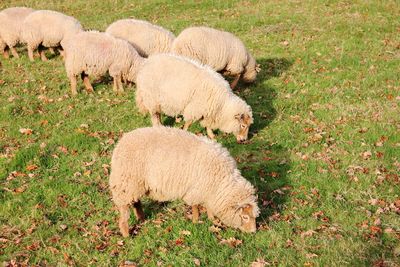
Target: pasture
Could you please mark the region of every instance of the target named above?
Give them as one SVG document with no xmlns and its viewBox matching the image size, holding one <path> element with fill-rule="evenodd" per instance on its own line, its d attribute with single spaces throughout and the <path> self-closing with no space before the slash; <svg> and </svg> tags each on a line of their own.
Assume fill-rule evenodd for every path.
<svg viewBox="0 0 400 267">
<path fill-rule="evenodd" d="M 18 47 L 21 58 L 0 59 L 0 261 L 10 265 L 109 266 L 127 265 L 150 266 L 297 266 L 400 266 L 400 9 L 398 1 L 168 1 L 89 0 L 42 1 L 34 0 L 2 0 L 0 8 L 25 5 L 36 9 L 52 9 L 76 17 L 86 29 L 103 30 L 116 19 L 132 17 L 146 20 L 164 27 L 178 35 L 184 28 L 194 25 L 204 25 L 232 32 L 243 41 L 262 68 L 254 84 L 239 83 L 237 93 L 252 106 L 255 121 L 250 130 L 250 141 L 246 144 L 238 144 L 232 135 L 217 134 L 217 141 L 227 148 L 235 159 L 244 177 L 257 187 L 261 214 L 258 220 L 258 230 L 254 235 L 212 224 L 203 213 L 200 224 L 191 224 L 190 209 L 179 201 L 161 204 L 148 200 L 143 205 L 147 220 L 139 225 L 131 215 L 131 236 L 125 239 L 119 234 L 117 220 L 118 214 L 112 204 L 108 187 L 109 164 L 113 148 L 123 132 L 150 125 L 150 118 L 139 113 L 135 105 L 135 86 L 127 87 L 123 95 L 114 95 L 109 77 L 93 82 L 95 94 L 87 94 L 81 82 L 78 96 L 72 97 L 61 57 L 48 54 L 50 60 L 30 62 L 24 46 Z M 189 128 L 191 132 L 206 134 L 197 122 Z M 163 117 L 164 123 L 178 127 L 172 118 Z"/>
</svg>

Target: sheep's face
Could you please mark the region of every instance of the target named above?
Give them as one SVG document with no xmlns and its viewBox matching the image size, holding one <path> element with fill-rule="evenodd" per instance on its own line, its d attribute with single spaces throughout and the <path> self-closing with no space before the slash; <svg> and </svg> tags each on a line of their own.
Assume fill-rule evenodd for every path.
<svg viewBox="0 0 400 267">
<path fill-rule="evenodd" d="M 235 116 L 237 128 L 235 132 L 236 138 L 238 143 L 241 143 L 247 140 L 250 126 L 253 122 L 253 121 L 252 117 L 247 114 L 237 114 Z"/>
<path fill-rule="evenodd" d="M 251 57 L 245 67 L 243 75 L 243 81 L 250 83 L 255 81 L 257 75 L 260 71 L 260 65 L 255 63 L 257 62 Z"/>
<path fill-rule="evenodd" d="M 239 227 L 238 227 L 241 231 L 251 233 L 256 232 L 256 218 L 254 215 L 253 206 L 249 204 L 247 204 L 239 208 L 238 213 L 237 213 L 240 218 L 241 222 Z"/>
</svg>

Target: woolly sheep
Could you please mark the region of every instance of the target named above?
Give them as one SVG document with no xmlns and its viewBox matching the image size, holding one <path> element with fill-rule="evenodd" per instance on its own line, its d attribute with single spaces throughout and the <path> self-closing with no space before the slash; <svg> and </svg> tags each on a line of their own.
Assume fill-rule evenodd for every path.
<svg viewBox="0 0 400 267">
<path fill-rule="evenodd" d="M 127 41 L 116 38 L 108 34 L 95 31 L 88 31 L 79 33 L 67 39 L 62 43 L 65 50 L 65 68 L 71 84 L 71 90 L 73 95 L 77 95 L 76 87 L 77 85 L 76 76 L 80 74 L 83 81 L 88 92 L 92 92 L 93 88 L 87 76 L 92 75 L 96 77 L 103 75 L 108 71 L 114 82 L 113 89 L 115 93 L 123 92 L 122 80 L 120 79 L 135 82 L 138 70 L 143 63 L 145 59 L 139 56 L 137 52 Z"/>
<path fill-rule="evenodd" d="M 198 205 L 202 205 L 207 209 L 209 216 L 216 216 L 226 225 L 248 232 L 256 232 L 256 218 L 259 214 L 254 187 L 245 179 L 241 175 L 234 160 L 226 149 L 219 144 L 205 137 L 199 137 L 189 132 L 174 128 L 160 127 L 140 128 L 123 135 L 114 149 L 111 162 L 111 171 L 109 183 L 113 201 L 120 212 L 119 225 L 121 233 L 124 237 L 129 235 L 128 221 L 130 216 L 129 206 L 133 203 L 134 212 L 138 220 L 144 220 L 140 199 L 146 195 L 156 201 L 171 201 L 177 199 L 181 199 L 187 204 L 192 206 L 193 222 L 198 222 Z"/>
<path fill-rule="evenodd" d="M 161 27 L 142 20 L 128 19 L 123 19 L 115 22 L 110 25 L 106 30 L 106 32 L 118 38 L 126 40 L 132 44 L 141 56 L 146 57 L 156 53 L 169 52 L 171 48 L 172 43 L 175 38 L 174 34 L 167 30 Z"/>
<path fill-rule="evenodd" d="M 41 46 L 50 48 L 55 47 L 59 47 L 63 39 L 64 39 L 83 31 L 81 24 L 77 19 L 55 11 L 45 10 L 38 10 L 27 16 L 24 23 L 22 34 L 24 41 L 27 42 L 28 48 L 28 54 L 31 61 L 34 61 L 33 51 L 38 49 L 40 56 L 43 61 L 47 60 L 44 52 Z"/>
<path fill-rule="evenodd" d="M 136 105 L 141 113 L 150 113 L 153 126 L 160 125 L 160 116 L 161 112 L 171 116 L 183 115 L 185 121 L 184 130 L 187 130 L 193 121 L 201 120 L 201 125 L 207 128 L 207 133 L 210 138 L 214 139 L 213 129 L 219 129 L 227 133 L 233 133 L 239 143 L 247 140 L 249 127 L 253 122 L 251 107 L 244 101 L 233 93 L 230 89 L 228 83 L 217 73 L 210 68 L 190 59 L 170 54 L 158 54 L 149 57 L 139 73 L 137 79 Z"/>
<path fill-rule="evenodd" d="M 248 51 L 241 40 L 231 33 L 206 27 L 190 27 L 181 32 L 176 38 L 172 46 L 172 52 L 184 56 L 197 60 L 204 64 L 208 65 L 216 71 L 220 72 L 227 76 L 234 76 L 235 78 L 231 84 L 231 88 L 234 89 L 241 77 L 246 82 L 251 82 L 255 81 L 257 73 L 260 71 L 259 65 L 256 65 L 256 61 Z"/>
<path fill-rule="evenodd" d="M 9 48 L 12 54 L 16 58 L 20 58 L 15 48 L 16 45 L 23 42 L 22 37 L 21 39 L 22 24 L 24 20 L 28 15 L 34 11 L 34 9 L 23 7 L 14 7 L 5 9 L 0 12 L 0 53 L 4 54 L 5 59 L 9 57 L 7 47 Z"/>
</svg>

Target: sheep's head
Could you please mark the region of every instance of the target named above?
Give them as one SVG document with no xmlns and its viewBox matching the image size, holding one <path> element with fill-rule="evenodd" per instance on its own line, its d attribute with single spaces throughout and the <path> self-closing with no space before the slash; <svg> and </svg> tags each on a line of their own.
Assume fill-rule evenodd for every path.
<svg viewBox="0 0 400 267">
<path fill-rule="evenodd" d="M 245 67 L 244 72 L 242 77 L 243 79 L 243 81 L 250 83 L 255 81 L 257 74 L 261 71 L 260 66 L 259 64 L 256 64 L 256 62 L 254 58 L 250 55 L 246 66 Z"/>
<path fill-rule="evenodd" d="M 146 59 L 142 57 L 136 52 L 132 46 L 130 50 L 134 50 L 132 53 L 133 56 L 131 62 L 130 61 L 130 66 L 125 76 L 125 79 L 131 82 L 137 83 L 136 82 L 137 75 L 140 69 L 143 65 L 145 63 Z"/>
<path fill-rule="evenodd" d="M 236 130 L 234 133 L 236 137 L 237 142 L 240 143 L 241 143 L 247 140 L 248 138 L 248 134 L 250 126 L 253 122 L 253 119 L 251 115 L 247 114 L 237 114 L 235 115 L 236 125 Z"/>
<path fill-rule="evenodd" d="M 241 230 L 245 232 L 255 232 L 256 230 L 256 214 L 253 209 L 255 208 L 249 204 L 240 207 L 238 212 L 241 220 L 241 224 L 239 228 Z"/>
<path fill-rule="evenodd" d="M 243 204 L 245 205 L 231 207 L 234 209 L 233 217 L 230 218 L 232 219 L 226 220 L 221 220 L 227 225 L 236 228 L 244 232 L 251 233 L 255 232 L 256 230 L 256 218 L 258 215 L 258 208 L 253 206 L 252 204 Z"/>
</svg>

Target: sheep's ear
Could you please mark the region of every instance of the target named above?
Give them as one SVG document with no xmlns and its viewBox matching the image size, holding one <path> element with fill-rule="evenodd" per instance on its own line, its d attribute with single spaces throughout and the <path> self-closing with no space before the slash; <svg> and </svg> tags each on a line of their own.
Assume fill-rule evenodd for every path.
<svg viewBox="0 0 400 267">
<path fill-rule="evenodd" d="M 249 204 L 247 204 L 241 207 L 242 208 L 242 212 L 243 211 L 246 213 L 251 213 L 252 209 L 252 206 Z"/>
</svg>

